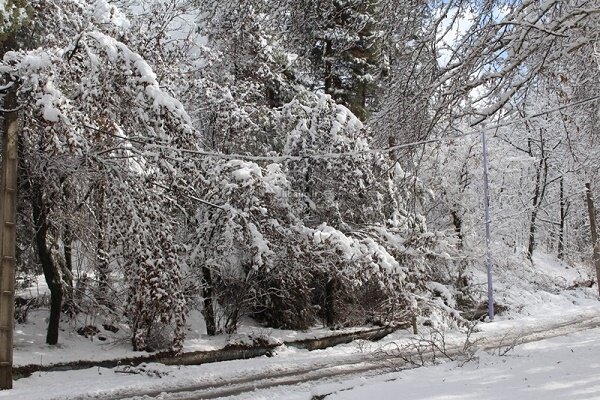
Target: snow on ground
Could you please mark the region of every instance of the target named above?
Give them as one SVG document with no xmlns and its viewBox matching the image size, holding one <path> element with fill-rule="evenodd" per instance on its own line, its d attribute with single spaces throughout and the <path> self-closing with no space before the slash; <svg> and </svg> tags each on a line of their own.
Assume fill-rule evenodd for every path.
<svg viewBox="0 0 600 400">
<path fill-rule="evenodd" d="M 125 326 L 89 316 L 81 316 L 74 320 L 61 323 L 58 346 L 49 346 L 45 344 L 48 308 L 41 308 L 29 311 L 28 317 L 25 323 L 16 324 L 14 334 L 14 366 L 22 366 L 32 364 L 46 365 L 80 360 L 97 361 L 144 356 L 151 354 L 146 352 L 134 352 L 131 347 L 129 332 Z M 225 334 L 212 337 L 205 334 L 206 330 L 204 322 L 199 312 L 193 311 L 189 319 L 188 336 L 184 346 L 184 352 L 217 350 L 232 342 L 246 342 L 248 338 L 264 338 L 271 342 L 292 341 L 329 336 L 333 334 L 348 333 L 373 327 L 360 327 L 337 330 L 333 332 L 327 328 L 317 326 L 306 332 L 266 328 L 259 325 L 250 320 L 245 320 L 239 328 L 238 333 L 229 335 Z M 77 328 L 93 325 L 100 329 L 100 334 L 87 338 L 76 333 Z M 118 332 L 114 333 L 103 328 L 103 323 L 108 323 L 119 328 Z"/>
<path fill-rule="evenodd" d="M 49 290 L 47 284 L 43 275 L 38 275 L 33 281 L 27 280 L 23 278 L 17 278 L 17 286 L 21 289 L 17 289 L 15 295 L 16 297 L 31 298 L 37 297 L 49 294 Z"/>
<path fill-rule="evenodd" d="M 598 290 L 596 286 L 592 288 L 578 287 L 583 282 L 591 279 L 592 273 L 591 268 L 582 266 L 574 267 L 562 262 L 554 257 L 543 254 L 535 253 L 531 264 L 521 253 L 495 260 L 495 265 L 493 273 L 495 302 L 510 309 L 502 318 L 514 318 L 533 317 L 533 319 L 544 318 L 552 318 L 559 317 L 562 309 L 577 306 L 594 306 L 598 299 Z M 475 283 L 479 285 L 481 292 L 487 291 L 487 279 L 484 268 L 480 268 L 473 273 Z"/>
<path fill-rule="evenodd" d="M 309 399 L 316 394 L 332 394 L 324 397 L 329 400 L 389 399 L 402 398 L 417 400 L 455 400 L 485 399 L 490 400 L 517 399 L 521 400 L 556 399 L 600 399 L 600 362 L 597 357 L 600 352 L 600 329 L 594 329 L 561 337 L 520 345 L 503 357 L 485 352 L 479 353 L 479 359 L 461 366 L 454 362 L 440 365 L 387 374 L 368 379 L 356 379 L 345 382 L 324 385 L 313 388 L 308 392 L 300 390 L 293 397 Z M 277 391 L 273 391 L 262 395 L 254 395 L 244 398 L 267 399 Z"/>
<path fill-rule="evenodd" d="M 352 343 L 325 350 L 309 351 L 283 347 L 279 349 L 275 357 L 262 357 L 246 360 L 238 360 L 194 366 L 166 366 L 159 364 L 148 364 L 137 370 L 137 374 L 129 373 L 125 367 L 109 368 L 92 368 L 75 371 L 47 372 L 36 372 L 30 377 L 16 380 L 12 391 L 0 391 L 0 399 L 36 400 L 59 399 L 85 395 L 96 398 L 104 398 L 110 395 L 126 392 L 130 393 L 135 390 L 160 390 L 209 383 L 219 386 L 231 379 L 241 378 L 259 372 L 269 375 L 287 372 L 292 368 L 315 368 L 324 363 L 335 363 L 336 359 L 342 360 L 347 357 L 356 355 L 359 350 Z"/>
<path fill-rule="evenodd" d="M 399 392 L 406 398 L 435 400 L 468 399 L 476 394 L 481 398 L 600 398 L 600 393 L 594 391 L 600 384 L 594 377 L 600 366 L 592 357 L 600 352 L 600 329 L 524 345 L 506 357 L 495 357 L 480 352 L 480 363 L 470 363 L 460 369 L 455 363 L 369 378 L 317 385 L 307 383 L 290 388 L 258 391 L 241 399 L 260 398 L 310 399 L 313 394 L 337 392 L 333 398 L 396 398 Z M 40 400 L 69 398 L 82 395 L 104 398 L 109 395 L 140 390 L 158 390 L 202 384 L 222 385 L 229 380 L 253 376 L 258 373 L 267 375 L 284 373 L 299 368 L 317 369 L 353 358 L 360 358 L 390 343 L 407 343 L 413 336 L 409 331 L 399 331 L 376 343 L 354 343 L 314 352 L 283 347 L 278 348 L 276 356 L 184 367 L 150 364 L 137 370 L 94 368 L 76 371 L 34 373 L 31 377 L 16 380 L 13 390 L 0 392 L 0 399 Z M 515 333 L 533 331 L 543 332 L 552 326 L 596 319 L 600 325 L 600 308 L 596 288 L 569 288 L 588 277 L 586 270 L 565 265 L 550 257 L 537 254 L 533 265 L 524 263 L 523 268 L 517 271 L 501 265 L 495 270 L 497 302 L 510 307 L 509 311 L 496 317 L 493 323 L 479 323 L 477 337 L 500 338 L 507 332 Z M 35 311 L 28 323 L 16 325 L 15 364 L 44 363 L 79 359 L 94 360 L 141 355 L 132 351 L 122 331 L 102 343 L 61 331 L 61 345 L 55 348 L 44 345 L 44 310 Z M 224 335 L 215 339 L 205 336 L 199 314 L 191 317 L 190 337 L 185 346 L 186 350 L 194 350 L 216 348 L 235 338 Z M 277 331 L 246 323 L 241 327 L 239 337 L 251 335 L 290 340 L 331 334 L 326 328 L 307 332 Z M 461 332 L 448 331 L 448 341 L 461 342 Z M 497 397 L 490 397 L 501 384 L 506 390 L 498 392 Z M 362 385 L 354 390 L 339 390 Z M 468 387 L 473 391 L 460 392 Z M 363 390 L 374 390 L 372 395 Z"/>
<path fill-rule="evenodd" d="M 600 363 L 597 359 L 600 349 L 600 328 L 522 345 L 502 357 L 482 351 L 478 353 L 480 359 L 459 367 L 456 362 L 365 378 L 339 378 L 317 383 L 308 383 L 253 392 L 232 398 L 240 400 L 257 399 L 310 399 L 315 395 L 335 393 L 327 399 L 397 398 L 401 393 L 403 398 L 435 400 L 473 399 L 477 398 L 494 399 L 594 399 L 600 397 Z M 34 373 L 30 378 L 16 380 L 14 390 L 0 392 L 0 399 L 41 400 L 73 398 L 102 399 L 111 395 L 151 390 L 160 390 L 202 384 L 217 386 L 225 385 L 229 380 L 247 377 L 257 373 L 272 376 L 303 367 L 317 370 L 324 365 L 331 365 L 350 357 L 358 357 L 385 344 L 385 342 L 362 347 L 358 344 L 347 344 L 324 350 L 311 352 L 282 347 L 276 356 L 184 367 L 149 364 L 132 374 L 122 367 L 113 369 L 97 368 L 75 371 Z M 490 336 L 488 330 L 501 335 L 503 328 L 514 329 L 513 320 L 482 324 L 484 330 L 477 335 Z M 405 332 L 396 334 L 396 342 L 406 341 L 412 336 Z M 600 307 L 588 309 L 590 318 L 600 315 Z M 536 328 L 544 331 L 547 321 L 540 321 Z M 568 321 L 568 310 L 564 309 L 565 315 L 561 321 Z"/>
</svg>

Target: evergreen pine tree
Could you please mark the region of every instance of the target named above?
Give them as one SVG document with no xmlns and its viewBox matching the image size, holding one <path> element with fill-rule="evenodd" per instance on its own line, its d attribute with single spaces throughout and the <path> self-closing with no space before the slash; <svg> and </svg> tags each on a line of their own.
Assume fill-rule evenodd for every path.
<svg viewBox="0 0 600 400">
<path fill-rule="evenodd" d="M 331 95 L 335 101 L 346 106 L 363 122 L 377 106 L 378 86 L 381 82 L 380 78 L 388 73 L 381 50 L 382 35 L 377 23 L 377 2 L 373 0 L 335 0 L 326 12 L 324 25 L 314 32 L 314 44 L 310 56 L 317 74 L 318 84 L 322 85 L 324 92 Z"/>
</svg>

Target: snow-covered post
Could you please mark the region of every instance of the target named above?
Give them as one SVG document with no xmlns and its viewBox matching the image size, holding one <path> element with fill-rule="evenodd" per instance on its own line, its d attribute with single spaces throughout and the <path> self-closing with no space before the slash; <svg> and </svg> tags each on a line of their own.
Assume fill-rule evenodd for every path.
<svg viewBox="0 0 600 400">
<path fill-rule="evenodd" d="M 490 246 L 491 245 L 490 230 L 489 200 L 488 181 L 488 166 L 487 145 L 487 141 L 485 127 L 482 130 L 482 145 L 483 149 L 482 154 L 483 161 L 484 207 L 485 225 L 486 257 L 488 292 L 488 315 L 491 322 L 494 318 L 494 302 L 493 295 L 492 272 L 492 262 Z"/>
<path fill-rule="evenodd" d="M 17 179 L 17 137 L 19 129 L 16 88 L 16 84 L 12 83 L 3 89 L 7 92 L 3 96 L 3 103 L 4 107 L 3 116 L 2 149 L 2 175 L 0 179 L 0 389 L 11 389 L 13 382 L 12 372 L 13 352 L 14 295 L 16 254 L 16 201 Z"/>
</svg>

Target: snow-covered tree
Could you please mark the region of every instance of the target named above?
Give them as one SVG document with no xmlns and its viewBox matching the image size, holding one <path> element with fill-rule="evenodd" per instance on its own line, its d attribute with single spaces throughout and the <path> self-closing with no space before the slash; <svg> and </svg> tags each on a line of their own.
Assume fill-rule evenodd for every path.
<svg viewBox="0 0 600 400">
<path fill-rule="evenodd" d="M 271 271 L 281 245 L 282 238 L 289 235 L 288 227 L 292 218 L 287 202 L 288 184 L 279 164 L 271 164 L 263 168 L 255 163 L 238 160 L 209 162 L 204 173 L 198 179 L 199 192 L 206 201 L 198 206 L 193 222 L 196 228 L 192 235 L 190 266 L 202 282 L 204 314 L 209 335 L 224 331 L 230 333 L 235 331 L 239 317 L 246 313 L 260 301 L 256 286 L 258 277 Z"/>
<path fill-rule="evenodd" d="M 335 101 L 347 107 L 360 119 L 364 121 L 377 106 L 377 102 L 383 79 L 388 73 L 385 58 L 382 53 L 382 41 L 383 32 L 379 26 L 378 2 L 369 0 L 336 0 L 320 9 L 320 19 L 318 24 L 311 33 L 313 45 L 310 55 L 317 85 L 316 89 L 332 96 Z"/>
<path fill-rule="evenodd" d="M 99 211 L 120 219 L 112 223 L 96 223 L 111 245 L 108 263 L 122 267 L 117 273 L 126 279 L 128 317 L 132 330 L 134 349 L 144 349 L 152 324 L 175 322 L 174 348 L 180 348 L 184 321 L 184 304 L 178 279 L 180 264 L 176 256 L 177 245 L 171 231 L 173 205 L 168 192 L 177 192 L 182 172 L 167 149 L 197 146 L 198 139 L 191 127 L 189 118 L 181 103 L 162 88 L 151 66 L 138 53 L 117 38 L 125 34 L 130 23 L 118 9 L 104 1 L 84 2 L 64 0 L 59 3 L 36 2 L 31 6 L 51 22 L 39 28 L 44 32 L 37 49 L 7 52 L 1 65 L 6 78 L 19 82 L 19 100 L 22 105 L 23 133 L 21 147 L 24 175 L 33 209 L 33 220 L 39 237 L 37 250 L 53 296 L 50 328 L 53 332 L 51 342 L 56 343 L 62 293 L 63 277 L 51 254 L 57 244 L 65 245 L 65 227 L 57 224 L 67 220 L 53 215 L 61 210 L 63 187 L 67 181 L 77 186 L 79 193 L 98 191 L 93 185 L 104 184 L 104 207 Z M 93 196 L 81 196 L 89 210 L 94 210 Z M 67 230 L 76 235 L 90 227 L 69 226 Z M 138 247 L 129 240 L 137 237 Z M 95 240 L 88 248 L 97 248 Z M 149 223 L 159 219 L 163 224 Z"/>
<path fill-rule="evenodd" d="M 207 44 L 203 49 L 203 61 L 202 72 L 194 83 L 194 89 L 189 91 L 191 104 L 196 104 L 194 116 L 203 132 L 206 146 L 222 152 L 262 155 L 281 153 L 285 144 L 285 138 L 276 124 L 276 109 L 291 99 L 297 90 L 294 86 L 296 80 L 295 69 L 296 55 L 285 52 L 276 40 L 268 26 L 268 16 L 262 14 L 255 8 L 248 4 L 238 9 L 217 9 L 211 20 L 207 21 L 203 32 L 207 38 Z"/>
</svg>

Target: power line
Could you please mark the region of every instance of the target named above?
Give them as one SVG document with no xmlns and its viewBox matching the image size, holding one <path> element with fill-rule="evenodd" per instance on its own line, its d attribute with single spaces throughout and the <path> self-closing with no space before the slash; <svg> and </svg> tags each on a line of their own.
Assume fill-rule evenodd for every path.
<svg viewBox="0 0 600 400">
<path fill-rule="evenodd" d="M 475 135 L 480 135 L 483 131 L 487 133 L 497 130 L 501 128 L 513 125 L 579 105 L 585 104 L 596 101 L 600 99 L 600 94 L 586 99 L 564 105 L 525 117 L 493 125 L 489 125 L 482 128 L 443 138 L 436 138 L 406 143 L 401 144 L 384 148 L 377 148 L 344 152 L 315 153 L 300 155 L 285 155 L 265 156 L 241 154 L 227 154 L 202 150 L 181 149 L 166 145 L 146 143 L 151 147 L 164 150 L 172 150 L 182 153 L 221 159 L 230 160 L 261 161 L 281 162 L 286 161 L 299 161 L 309 159 L 332 159 L 362 156 L 362 155 L 386 153 L 408 148 L 449 141 Z M 125 140 L 129 139 L 125 137 L 121 138 Z"/>
<path fill-rule="evenodd" d="M 152 147 L 161 149 L 178 151 L 184 153 L 230 160 L 263 161 L 281 162 L 284 161 L 299 161 L 307 159 L 329 159 L 351 157 L 359 156 L 367 154 L 375 154 L 395 151 L 400 149 L 418 146 L 442 141 L 447 139 L 430 139 L 421 141 L 402 144 L 385 148 L 358 150 L 349 152 L 327 153 L 317 153 L 302 155 L 261 156 L 237 154 L 226 154 L 214 152 L 199 150 L 179 149 L 163 145 L 149 145 Z"/>
</svg>

